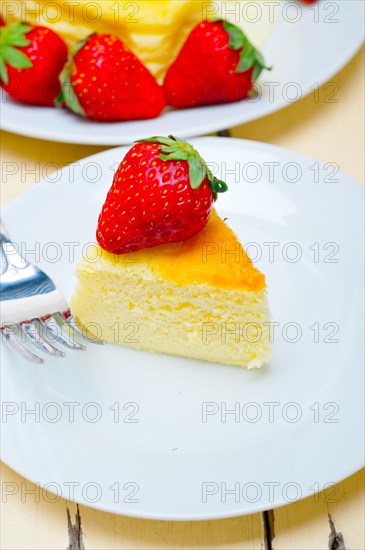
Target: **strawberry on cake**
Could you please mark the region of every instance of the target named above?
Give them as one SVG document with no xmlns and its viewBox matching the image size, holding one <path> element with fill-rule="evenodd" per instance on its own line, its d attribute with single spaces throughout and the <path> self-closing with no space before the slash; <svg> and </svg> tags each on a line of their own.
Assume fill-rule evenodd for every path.
<svg viewBox="0 0 365 550">
<path fill-rule="evenodd" d="M 90 263 L 84 257 L 77 268 L 78 283 L 71 301 L 72 310 L 83 324 L 96 323 L 100 329 L 100 336 L 106 341 L 143 350 L 170 354 L 256 369 L 267 363 L 270 353 L 268 322 L 269 314 L 265 277 L 252 263 L 234 233 L 218 215 L 213 206 L 218 194 L 227 190 L 226 184 L 214 177 L 198 152 L 186 141 L 170 136 L 145 139 L 132 147 L 120 164 L 101 211 L 97 225 L 98 261 Z M 126 337 L 125 327 L 134 327 L 133 336 Z M 234 255 L 225 252 L 236 250 Z"/>
</svg>

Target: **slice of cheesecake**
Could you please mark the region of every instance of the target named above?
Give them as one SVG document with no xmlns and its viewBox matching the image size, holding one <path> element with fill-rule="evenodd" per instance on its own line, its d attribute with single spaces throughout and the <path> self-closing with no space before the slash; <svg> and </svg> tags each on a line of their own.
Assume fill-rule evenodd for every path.
<svg viewBox="0 0 365 550">
<path fill-rule="evenodd" d="M 109 342 L 138 349 L 251 368 L 257 368 L 267 363 L 270 356 L 269 329 L 269 311 L 265 278 L 253 265 L 234 233 L 213 210 L 208 222 L 202 231 L 188 240 L 144 249 L 128 254 L 112 254 L 98 247 L 97 260 L 82 259 L 77 269 L 78 283 L 71 301 L 71 309 L 83 324 L 99 331 L 98 336 Z"/>
</svg>

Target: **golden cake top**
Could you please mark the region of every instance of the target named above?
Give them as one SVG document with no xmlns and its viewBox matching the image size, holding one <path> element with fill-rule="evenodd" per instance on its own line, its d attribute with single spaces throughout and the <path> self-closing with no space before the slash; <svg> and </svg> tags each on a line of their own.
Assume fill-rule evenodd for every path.
<svg viewBox="0 0 365 550">
<path fill-rule="evenodd" d="M 109 253 L 102 249 L 98 250 L 98 254 L 100 261 L 99 265 L 92 264 L 93 269 L 112 271 L 122 269 L 127 266 L 135 268 L 139 265 L 147 264 L 155 273 L 182 286 L 188 284 L 207 284 L 215 287 L 238 290 L 260 291 L 266 286 L 265 277 L 252 263 L 235 234 L 217 214 L 213 209 L 209 220 L 203 230 L 193 237 L 187 240 L 139 250 L 125 257 Z"/>
<path fill-rule="evenodd" d="M 222 288 L 260 290 L 265 286 L 264 276 L 255 268 L 234 233 L 215 212 L 213 206 L 219 195 L 228 189 L 226 183 L 214 176 L 206 162 L 191 144 L 174 135 L 147 138 L 140 140 L 128 151 L 118 168 L 99 215 L 96 233 L 97 242 L 110 256 L 102 255 L 106 262 L 105 271 L 117 271 L 118 256 L 133 253 L 133 262 L 142 266 L 146 265 L 164 278 L 175 282 L 180 285 L 200 283 Z M 103 264 L 96 269 L 103 271 Z"/>
<path fill-rule="evenodd" d="M 255 268 L 235 234 L 213 210 L 209 220 L 205 228 L 189 240 L 141 250 L 135 253 L 138 260 L 150 263 L 151 267 L 160 273 L 164 278 L 172 280 L 179 284 L 205 283 L 214 286 L 232 289 L 241 289 L 260 290 L 265 287 L 265 276 Z"/>
</svg>

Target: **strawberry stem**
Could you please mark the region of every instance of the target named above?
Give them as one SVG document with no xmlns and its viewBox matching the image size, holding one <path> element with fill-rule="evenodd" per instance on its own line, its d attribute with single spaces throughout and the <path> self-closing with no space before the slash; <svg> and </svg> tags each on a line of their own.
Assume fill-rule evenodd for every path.
<svg viewBox="0 0 365 550">
<path fill-rule="evenodd" d="M 139 140 L 136 142 L 147 142 L 159 144 L 160 153 L 159 158 L 165 161 L 172 161 L 187 160 L 189 167 L 189 174 L 190 184 L 193 189 L 197 189 L 207 177 L 210 186 L 216 198 L 216 193 L 222 193 L 228 190 L 226 183 L 214 177 L 204 160 L 191 144 L 175 136 L 169 135 L 168 137 L 158 136 Z"/>
</svg>

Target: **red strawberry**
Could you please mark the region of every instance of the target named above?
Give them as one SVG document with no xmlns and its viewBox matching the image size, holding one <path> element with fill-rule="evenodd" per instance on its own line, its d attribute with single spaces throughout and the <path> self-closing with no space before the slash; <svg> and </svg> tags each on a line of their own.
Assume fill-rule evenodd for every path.
<svg viewBox="0 0 365 550">
<path fill-rule="evenodd" d="M 120 254 L 168 243 L 186 240 L 201 231 L 207 222 L 217 193 L 226 191 L 227 187 L 225 183 L 213 177 L 205 162 L 189 143 L 173 136 L 167 137 L 155 137 L 139 141 L 125 156 L 116 173 L 99 217 L 96 238 L 101 247 L 109 252 Z"/>
<path fill-rule="evenodd" d="M 317 1 L 318 0 L 302 0 L 302 2 L 306 3 L 311 4 Z"/>
<path fill-rule="evenodd" d="M 0 15 L 0 27 L 5 26 L 5 23 L 2 17 Z"/>
<path fill-rule="evenodd" d="M 0 27 L 0 71 L 1 85 L 9 94 L 15 100 L 30 104 L 52 106 L 60 91 L 59 75 L 67 60 L 67 47 L 63 40 L 54 32 L 48 28 L 37 26 L 33 27 L 25 23 L 16 23 L 9 26 Z"/>
<path fill-rule="evenodd" d="M 214 22 L 203 21 L 191 32 L 177 58 L 168 71 L 165 78 L 164 86 L 167 104 L 180 108 L 237 101 L 246 97 L 262 70 L 266 67 L 262 56 L 249 41 L 240 28 L 226 21 L 222 20 Z"/>
<path fill-rule="evenodd" d="M 111 121 L 154 118 L 160 114 L 165 105 L 163 90 L 157 83 L 153 76 L 134 54 L 127 50 L 122 42 L 115 36 L 107 34 L 93 34 L 78 44 L 72 53 L 72 57 L 61 77 L 63 84 L 63 98 L 69 108 L 76 113 L 94 120 L 103 121 Z"/>
</svg>

